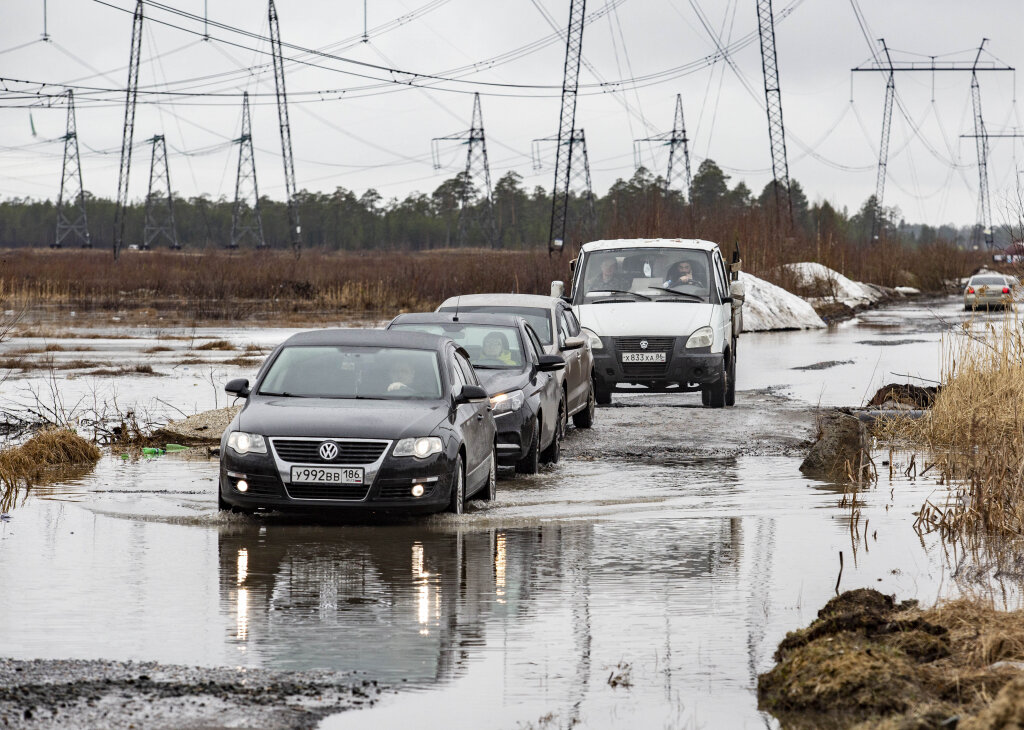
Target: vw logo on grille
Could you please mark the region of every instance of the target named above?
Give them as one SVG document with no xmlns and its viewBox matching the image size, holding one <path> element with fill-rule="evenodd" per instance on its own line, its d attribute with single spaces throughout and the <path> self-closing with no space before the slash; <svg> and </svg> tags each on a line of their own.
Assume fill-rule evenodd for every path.
<svg viewBox="0 0 1024 730">
<path fill-rule="evenodd" d="M 646 340 L 641 340 L 639 344 L 640 348 L 644 350 L 648 349 L 648 341 Z"/>
<path fill-rule="evenodd" d="M 339 449 L 336 443 L 329 441 L 324 441 L 319 448 L 319 456 L 325 461 L 333 461 L 338 455 Z"/>
</svg>

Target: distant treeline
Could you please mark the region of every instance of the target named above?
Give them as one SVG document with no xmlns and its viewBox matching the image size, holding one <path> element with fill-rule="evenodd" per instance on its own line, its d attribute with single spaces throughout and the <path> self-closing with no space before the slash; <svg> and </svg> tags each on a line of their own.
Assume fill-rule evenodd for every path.
<svg viewBox="0 0 1024 730">
<path fill-rule="evenodd" d="M 876 202 L 872 195 L 856 213 L 835 209 L 827 202 L 810 204 L 799 183 L 791 182 L 792 213 L 795 226 L 780 233 L 775 221 L 775 194 L 771 182 L 756 197 L 742 181 L 730 189 L 729 178 L 712 160 L 704 160 L 693 177 L 690 201 L 682 193 L 664 190 L 663 180 L 641 167 L 629 180 L 619 179 L 604 196 L 595 197 L 592 205 L 578 197 L 571 199 L 568 240 L 574 242 L 609 237 L 684 236 L 730 242 L 735 239 L 756 245 L 770 239 L 853 247 L 868 244 Z M 303 246 L 327 250 L 399 250 L 420 251 L 461 246 L 529 249 L 547 246 L 552 197 L 540 186 L 527 191 L 519 174 L 510 171 L 494 183 L 493 195 L 495 228 L 492 233 L 483 223 L 484 200 L 463 173 L 445 181 L 432 194 L 412 193 L 405 198 L 386 200 L 373 188 L 360 195 L 339 186 L 333 193 L 300 192 L 298 196 Z M 225 247 L 231 240 L 233 200 L 203 197 L 173 198 L 178 241 L 187 248 Z M 18 198 L 0 202 L 0 247 L 48 247 L 54 242 L 56 223 L 55 202 Z M 914 246 L 934 244 L 963 245 L 969 242 L 970 229 L 959 230 L 951 226 L 934 227 L 905 224 L 896 208 L 880 210 L 882 240 Z M 88 223 L 94 247 L 109 247 L 113 240 L 115 202 L 86 194 Z M 289 246 L 286 206 L 281 202 L 262 197 L 260 207 L 266 244 L 277 249 Z M 130 207 L 126 219 L 125 246 L 142 243 L 145 205 L 141 202 Z M 78 245 L 70 238 L 65 245 Z"/>
</svg>

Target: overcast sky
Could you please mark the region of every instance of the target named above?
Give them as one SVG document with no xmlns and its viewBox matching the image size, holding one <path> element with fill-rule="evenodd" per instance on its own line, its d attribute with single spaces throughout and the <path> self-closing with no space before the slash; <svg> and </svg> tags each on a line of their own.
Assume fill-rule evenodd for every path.
<svg viewBox="0 0 1024 730">
<path fill-rule="evenodd" d="M 480 92 L 493 180 L 514 169 L 528 186 L 552 187 L 553 143 L 541 146 L 543 169 L 534 170 L 530 142 L 557 133 L 564 48 L 545 16 L 565 27 L 569 0 L 368 0 L 369 42 L 363 44 L 364 0 L 277 0 L 283 42 L 386 68 L 461 78 L 424 89 L 379 81 L 410 77 L 285 48 L 285 56 L 313 63 L 286 63 L 297 187 L 321 191 L 376 188 L 385 199 L 431 191 L 465 165 L 465 148 L 450 142 L 441 147 L 442 170 L 433 169 L 430 139 L 468 130 L 474 90 Z M 576 125 L 586 132 L 595 191 L 602 195 L 616 179 L 634 172 L 633 139 L 671 130 L 676 93 L 683 99 L 693 170 L 707 157 L 757 193 L 772 178 L 755 0 L 589 0 L 581 85 Z M 0 77 L 35 82 L 32 86 L 6 81 L 0 97 L 0 197 L 57 198 L 66 114 L 63 106 L 29 108 L 23 91 L 57 93 L 64 83 L 91 88 L 76 91 L 84 186 L 95 195 L 115 197 L 124 106 L 125 85 L 134 0 L 47 0 L 49 42 L 45 42 L 43 0 L 5 0 L 0 35 Z M 233 198 L 237 162 L 242 90 L 252 94 L 253 135 L 260 192 L 280 200 L 285 194 L 268 42 L 211 26 L 208 41 L 202 40 L 203 24 L 147 5 L 139 89 L 218 93 L 204 98 L 139 94 L 130 190 L 134 200 L 145 196 L 151 154 L 144 141 L 159 133 L 167 137 L 173 189 L 179 194 Z M 849 0 L 775 0 L 776 37 L 790 173 L 812 199 L 855 210 L 874 190 L 886 77 L 849 71 L 870 59 L 871 51 Z M 973 132 L 969 73 L 903 73 L 895 79 L 903 108 L 894 112 L 885 200 L 912 222 L 968 224 L 976 219 L 978 174 Z M 1019 0 L 895 0 L 859 0 L 871 39 L 885 37 L 895 60 L 971 61 L 982 38 L 989 38 L 983 59 L 1019 66 L 1024 6 Z M 262 37 L 269 31 L 264 0 L 164 0 L 170 6 Z M 1005 221 L 1015 193 L 1024 139 L 991 139 L 989 176 L 995 223 Z M 984 116 L 989 134 L 1024 128 L 1015 100 L 1016 73 L 979 73 Z M 643 144 L 642 164 L 663 174 L 667 164 L 667 146 Z M 513 60 L 466 73 L 466 67 L 518 49 Z M 734 64 L 707 61 L 717 50 L 714 33 Z M 596 84 L 653 75 L 652 81 L 601 88 Z"/>
</svg>

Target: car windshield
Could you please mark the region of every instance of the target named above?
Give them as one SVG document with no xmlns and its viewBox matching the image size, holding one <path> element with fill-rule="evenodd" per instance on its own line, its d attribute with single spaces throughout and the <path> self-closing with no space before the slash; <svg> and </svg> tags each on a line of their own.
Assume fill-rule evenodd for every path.
<svg viewBox="0 0 1024 730">
<path fill-rule="evenodd" d="M 978 276 L 980 277 L 975 277 L 970 280 L 970 284 L 973 286 L 1006 286 L 1006 280 L 1001 276 Z"/>
<path fill-rule="evenodd" d="M 468 313 L 495 313 L 512 314 L 523 317 L 534 330 L 543 345 L 548 346 L 553 342 L 552 335 L 550 310 L 541 308 L 514 306 L 488 305 L 474 305 L 470 306 L 459 306 L 458 311 Z M 444 307 L 439 311 L 455 311 L 456 307 Z"/>
<path fill-rule="evenodd" d="M 650 247 L 594 251 L 585 256 L 579 281 L 582 297 L 577 296 L 577 303 L 595 303 L 613 301 L 675 300 L 694 302 L 709 302 L 712 276 L 709 256 L 705 250 L 669 247 Z"/>
<path fill-rule="evenodd" d="M 410 323 L 401 322 L 391 325 L 389 329 L 409 330 L 446 336 L 451 338 L 466 350 L 474 367 L 480 369 L 523 369 L 525 360 L 517 328 L 509 326 L 469 324 L 452 322 L 436 323 Z"/>
<path fill-rule="evenodd" d="M 344 346 L 297 346 L 285 347 L 273 362 L 260 385 L 258 393 L 262 395 L 321 398 L 416 399 L 440 399 L 442 390 L 437 358 L 433 351 L 412 349 Z"/>
</svg>

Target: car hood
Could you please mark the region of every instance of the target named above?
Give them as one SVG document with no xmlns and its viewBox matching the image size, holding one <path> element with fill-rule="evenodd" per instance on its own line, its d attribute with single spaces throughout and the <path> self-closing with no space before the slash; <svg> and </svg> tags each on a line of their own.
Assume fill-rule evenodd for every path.
<svg viewBox="0 0 1024 730">
<path fill-rule="evenodd" d="M 666 302 L 650 301 L 589 304 L 578 305 L 575 309 L 581 325 L 603 337 L 634 336 L 687 336 L 697 328 L 710 324 L 715 305 L 705 303 L 670 301 Z"/>
<path fill-rule="evenodd" d="M 477 369 L 476 373 L 482 385 L 487 391 L 490 396 L 525 387 L 529 372 L 525 370 L 499 370 Z"/>
<path fill-rule="evenodd" d="M 252 396 L 238 416 L 236 427 L 240 430 L 271 436 L 391 439 L 429 435 L 438 424 L 447 417 L 449 408 L 445 401 L 385 400 L 362 400 Z"/>
</svg>

